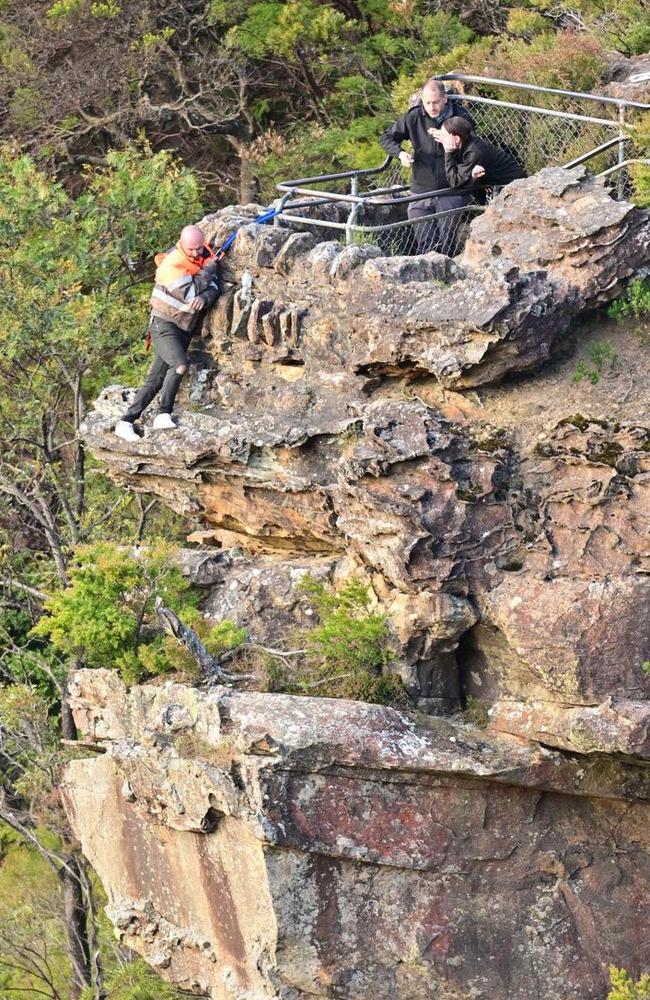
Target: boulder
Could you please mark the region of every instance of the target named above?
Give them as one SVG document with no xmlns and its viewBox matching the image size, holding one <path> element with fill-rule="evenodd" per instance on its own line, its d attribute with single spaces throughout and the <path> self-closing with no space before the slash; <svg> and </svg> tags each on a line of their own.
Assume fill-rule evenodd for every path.
<svg viewBox="0 0 650 1000">
<path fill-rule="evenodd" d="M 647 840 L 650 787 L 647 769 L 601 758 L 585 761 L 510 736 L 489 734 L 452 720 L 419 718 L 388 708 L 359 703 L 228 691 L 197 692 L 177 684 L 121 690 L 101 670 L 73 674 L 70 699 L 78 724 L 96 716 L 94 758 L 71 760 L 64 775 L 64 796 L 72 826 L 108 893 L 107 911 L 121 944 L 143 955 L 162 977 L 191 992 L 206 993 L 214 1000 L 301 1000 L 327 998 L 430 1000 L 434 997 L 517 1000 L 601 1000 L 607 988 L 607 965 L 622 960 L 633 974 L 648 964 L 645 893 L 649 870 Z"/>
</svg>

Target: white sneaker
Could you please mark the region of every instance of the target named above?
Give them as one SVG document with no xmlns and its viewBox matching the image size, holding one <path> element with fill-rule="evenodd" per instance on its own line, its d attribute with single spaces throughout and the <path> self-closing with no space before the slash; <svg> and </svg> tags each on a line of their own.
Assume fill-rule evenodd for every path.
<svg viewBox="0 0 650 1000">
<path fill-rule="evenodd" d="M 141 440 L 133 425 L 130 421 L 123 420 L 119 420 L 115 426 L 114 431 L 115 435 L 123 439 L 123 440 L 132 442 Z"/>
<path fill-rule="evenodd" d="M 166 413 L 160 413 L 155 416 L 152 426 L 153 430 L 170 429 L 176 429 L 176 424 L 172 418 L 171 414 L 164 412 Z"/>
</svg>

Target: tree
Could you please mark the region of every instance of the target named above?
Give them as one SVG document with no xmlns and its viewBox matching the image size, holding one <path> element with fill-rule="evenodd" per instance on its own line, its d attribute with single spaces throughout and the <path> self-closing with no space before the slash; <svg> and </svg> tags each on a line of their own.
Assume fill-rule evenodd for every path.
<svg viewBox="0 0 650 1000">
<path fill-rule="evenodd" d="M 101 986 L 92 880 L 70 832 L 58 795 L 58 770 L 65 756 L 58 748 L 60 726 L 68 739 L 75 735 L 63 698 L 67 668 L 77 663 L 30 629 L 41 616 L 48 596 L 69 582 L 69 563 L 76 546 L 106 532 L 120 539 L 140 532 L 143 515 L 89 463 L 79 431 L 88 400 L 116 371 L 135 381 L 144 361 L 141 338 L 151 277 L 150 254 L 175 242 L 181 224 L 200 215 L 198 184 L 192 173 L 176 165 L 169 154 L 130 149 L 107 155 L 107 165 L 87 170 L 83 192 L 74 200 L 27 157 L 5 149 L 0 156 L 0 313 L 4 334 L 0 374 L 0 491 L 5 501 L 0 537 L 4 563 L 0 626 L 3 649 L 0 664 L 0 750 L 0 815 L 42 858 L 60 880 L 72 1000 L 88 985 Z M 15 958 L 23 940 L 14 934 L 12 946 Z M 45 971 L 45 956 L 39 953 L 40 970 Z"/>
<path fill-rule="evenodd" d="M 30 982 L 32 991 L 62 1000 L 61 983 L 68 966 L 70 1000 L 77 1000 L 83 988 L 92 984 L 100 986 L 102 973 L 98 950 L 93 890 L 87 866 L 71 836 L 58 790 L 59 769 L 64 755 L 59 748 L 57 733 L 44 699 L 28 685 L 17 684 L 0 688 L 0 820 L 19 835 L 23 843 L 31 846 L 60 882 L 61 894 L 45 887 L 48 903 L 33 905 L 23 897 L 18 907 L 10 907 L 3 920 L 0 935 L 0 969 L 11 973 L 8 989 L 22 991 L 24 981 Z M 42 922 L 58 918 L 66 936 L 45 934 Z M 63 953 L 66 960 L 62 971 L 56 953 Z M 48 950 L 48 942 L 54 945 L 54 955 Z"/>
</svg>

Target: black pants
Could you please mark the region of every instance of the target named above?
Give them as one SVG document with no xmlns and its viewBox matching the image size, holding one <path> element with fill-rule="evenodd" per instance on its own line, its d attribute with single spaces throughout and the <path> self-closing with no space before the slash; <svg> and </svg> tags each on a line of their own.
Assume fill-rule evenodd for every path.
<svg viewBox="0 0 650 1000">
<path fill-rule="evenodd" d="M 156 355 L 154 362 L 148 373 L 142 388 L 138 391 L 123 419 L 132 422 L 140 416 L 155 396 L 161 391 L 159 413 L 171 413 L 183 375 L 175 370 L 181 366 L 188 366 L 187 352 L 193 332 L 185 332 L 169 321 L 154 317 L 151 324 L 152 341 L 155 347 Z"/>
<path fill-rule="evenodd" d="M 460 211 L 454 211 L 437 219 L 413 225 L 414 234 L 418 253 L 426 253 L 434 250 L 449 256 L 454 256 L 457 249 L 457 233 L 464 214 Z M 453 209 L 460 209 L 468 204 L 471 196 L 467 193 L 425 198 L 408 204 L 408 218 L 416 220 L 424 216 Z"/>
</svg>

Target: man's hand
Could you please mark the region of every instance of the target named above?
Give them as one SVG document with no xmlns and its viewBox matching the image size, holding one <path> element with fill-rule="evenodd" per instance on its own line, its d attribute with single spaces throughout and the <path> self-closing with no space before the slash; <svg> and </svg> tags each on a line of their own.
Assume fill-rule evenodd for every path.
<svg viewBox="0 0 650 1000">
<path fill-rule="evenodd" d="M 409 153 L 405 151 L 401 151 L 399 155 L 399 160 L 403 167 L 408 168 L 412 166 L 414 157 Z"/>
<path fill-rule="evenodd" d="M 442 137 L 443 131 L 445 132 L 447 131 L 440 128 L 431 128 L 427 130 L 429 135 L 438 143 L 442 143 Z"/>
<path fill-rule="evenodd" d="M 197 312 L 204 308 L 203 300 L 199 297 L 195 296 L 188 304 L 192 310 L 192 311 Z"/>
<path fill-rule="evenodd" d="M 471 176 L 475 180 L 480 178 L 484 176 L 486 172 L 484 167 L 480 165 L 476 165 L 472 170 Z"/>
</svg>

